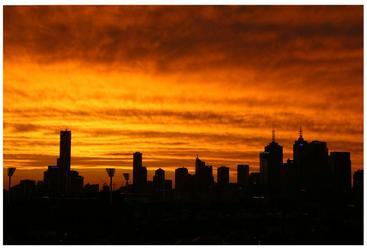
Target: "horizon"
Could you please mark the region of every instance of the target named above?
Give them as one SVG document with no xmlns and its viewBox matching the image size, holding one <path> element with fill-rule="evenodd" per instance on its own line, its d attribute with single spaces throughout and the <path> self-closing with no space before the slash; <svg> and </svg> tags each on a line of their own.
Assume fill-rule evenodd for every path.
<svg viewBox="0 0 367 248">
<path fill-rule="evenodd" d="M 229 167 L 229 175 L 230 183 L 237 183 L 237 165 L 241 164 L 245 164 L 249 165 L 249 173 L 260 173 L 259 165 L 257 166 L 251 166 L 251 164 L 246 163 L 230 164 L 226 163 L 218 164 L 214 164 L 202 158 L 199 153 L 195 155 L 190 165 L 184 165 L 175 167 L 173 166 L 168 169 L 162 168 L 166 173 L 166 179 L 172 181 L 172 185 L 175 185 L 175 179 L 174 177 L 176 168 L 187 168 L 190 175 L 195 175 L 195 160 L 197 157 L 204 161 L 208 166 L 212 166 L 213 170 L 214 181 L 217 182 L 217 168 L 224 166 Z M 91 169 L 77 167 L 72 165 L 73 158 L 71 155 L 71 170 L 77 170 L 84 179 L 84 185 L 89 184 L 97 184 L 101 187 L 108 182 L 108 177 L 105 171 L 106 168 L 113 168 L 107 165 L 99 167 L 95 166 Z M 134 151 L 131 155 L 130 165 L 113 167 L 116 171 L 114 179 L 113 188 L 116 190 L 122 186 L 125 186 L 125 182 L 122 178 L 123 173 L 129 173 L 132 179 L 133 163 L 133 153 L 142 151 Z M 32 178 L 26 178 L 26 174 L 22 174 L 18 177 L 16 172 L 12 177 L 13 186 L 17 184 L 22 180 L 28 179 L 38 181 L 43 181 L 43 172 L 47 170 L 48 166 L 55 166 L 58 156 L 56 156 L 54 164 L 47 165 L 43 168 L 37 168 L 38 174 L 34 174 Z M 154 172 L 162 167 L 149 167 L 144 158 L 144 153 L 142 153 L 143 159 L 143 166 L 147 166 L 148 176 L 147 181 L 153 181 Z M 8 189 L 8 177 L 5 171 L 8 167 L 4 167 L 3 170 L 4 189 Z M 274 135 L 270 141 L 262 147 L 264 147 L 273 141 L 285 148 L 282 144 L 277 141 L 275 133 L 276 133 L 274 129 Z M 350 152 L 346 150 L 344 151 L 333 151 L 328 148 L 328 156 L 333 152 Z M 327 142 L 327 141 L 303 139 L 310 143 L 315 141 L 318 142 Z M 293 156 L 288 158 L 283 157 L 283 166 L 288 159 L 293 160 Z M 352 176 L 355 171 L 360 170 L 360 168 L 354 169 L 352 168 Z M 298 135 L 303 138 L 303 131 L 301 136 L 301 128 Z M 66 129 L 65 130 L 71 131 L 71 137 L 73 137 L 72 130 Z M 71 141 L 71 152 L 73 146 Z M 263 151 L 259 151 L 260 154 Z M 353 182 L 353 177 L 351 179 Z M 258 163 L 260 163 L 259 159 Z"/>
</svg>

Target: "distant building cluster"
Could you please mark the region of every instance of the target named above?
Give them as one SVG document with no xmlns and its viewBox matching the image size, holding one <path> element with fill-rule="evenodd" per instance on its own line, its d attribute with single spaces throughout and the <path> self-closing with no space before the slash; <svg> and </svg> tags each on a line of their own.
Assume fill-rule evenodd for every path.
<svg viewBox="0 0 367 248">
<path fill-rule="evenodd" d="M 124 173 L 126 185 L 116 190 L 126 194 L 152 194 L 164 197 L 173 193 L 179 196 L 198 194 L 202 195 L 216 193 L 244 192 L 250 195 L 275 196 L 293 195 L 301 192 L 316 193 L 328 193 L 347 194 L 351 192 L 363 192 L 363 170 L 356 171 L 353 176 L 354 183 L 352 188 L 352 176 L 350 152 L 333 152 L 329 153 L 326 142 L 318 141 L 307 142 L 302 135 L 302 130 L 300 130 L 299 137 L 293 144 L 293 159 L 289 159 L 283 164 L 283 147 L 275 141 L 275 134 L 274 130 L 272 140 L 259 155 L 260 165 L 260 171 L 250 173 L 250 166 L 246 164 L 237 164 L 237 183 L 230 183 L 230 168 L 226 166 L 217 167 L 217 179 L 215 183 L 213 172 L 213 167 L 208 165 L 197 156 L 195 160 L 195 169 L 194 174 L 190 174 L 188 169 L 184 167 L 175 169 L 174 179 L 175 185 L 173 190 L 172 180 L 166 179 L 166 172 L 160 168 L 156 170 L 151 182 L 147 177 L 147 169 L 143 164 L 143 154 L 139 152 L 133 153 L 133 166 L 132 185 L 128 183 L 129 173 Z M 100 189 L 98 184 L 84 184 L 83 177 L 76 171 L 71 169 L 71 130 L 61 130 L 60 135 L 60 150 L 56 165 L 51 165 L 44 173 L 44 181 L 21 180 L 19 185 L 13 186 L 12 191 L 19 192 L 26 198 L 30 198 L 34 195 L 53 197 L 67 197 L 94 196 Z M 112 180 L 110 188 L 107 184 L 102 186 L 101 192 L 112 191 Z"/>
</svg>

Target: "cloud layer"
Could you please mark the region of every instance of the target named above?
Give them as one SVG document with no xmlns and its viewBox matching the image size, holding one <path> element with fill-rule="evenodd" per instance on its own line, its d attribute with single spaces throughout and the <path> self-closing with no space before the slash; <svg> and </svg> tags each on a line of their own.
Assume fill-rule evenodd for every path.
<svg viewBox="0 0 367 248">
<path fill-rule="evenodd" d="M 305 139 L 327 140 L 330 149 L 351 151 L 353 169 L 363 168 L 363 6 L 4 6 L 4 167 L 15 165 L 21 169 L 40 169 L 54 162 L 58 151 L 58 133 L 60 129 L 71 128 L 73 133 L 73 166 L 84 171 L 90 181 L 98 181 L 97 169 L 106 166 L 115 166 L 125 170 L 131 166 L 131 153 L 137 150 L 143 151 L 145 164 L 151 168 L 163 167 L 170 171 L 179 166 L 193 167 L 193 158 L 198 153 L 212 165 L 227 164 L 234 170 L 237 163 L 249 163 L 253 171 L 258 170 L 258 154 L 269 141 L 272 127 L 276 128 L 278 141 L 284 146 L 285 158 L 292 158 L 291 145 L 296 138 L 299 125 L 303 126 Z"/>
</svg>

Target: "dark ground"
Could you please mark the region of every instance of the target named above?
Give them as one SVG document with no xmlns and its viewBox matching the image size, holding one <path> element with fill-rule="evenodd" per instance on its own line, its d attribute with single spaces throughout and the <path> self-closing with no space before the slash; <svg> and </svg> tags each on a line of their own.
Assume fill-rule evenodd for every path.
<svg viewBox="0 0 367 248">
<path fill-rule="evenodd" d="M 115 195 L 113 205 L 109 206 L 107 197 L 100 194 L 97 198 L 79 199 L 52 199 L 42 198 L 24 201 L 13 201 L 9 207 L 4 197 L 4 244 L 93 244 L 97 245 L 120 244 L 329 244 L 363 244 L 363 206 L 346 200 L 335 200 L 325 199 L 321 200 L 303 199 L 290 200 L 282 199 L 272 200 L 265 198 L 241 198 L 221 200 L 209 199 L 203 200 L 183 199 L 160 200 L 152 198 L 136 197 L 123 197 Z"/>
</svg>

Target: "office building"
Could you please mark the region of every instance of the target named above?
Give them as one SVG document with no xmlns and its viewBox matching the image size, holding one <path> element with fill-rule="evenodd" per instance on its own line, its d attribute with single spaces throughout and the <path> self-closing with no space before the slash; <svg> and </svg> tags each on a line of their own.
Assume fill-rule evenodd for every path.
<svg viewBox="0 0 367 248">
<path fill-rule="evenodd" d="M 217 168 L 217 182 L 219 186 L 224 186 L 229 185 L 229 168 L 225 166 L 222 166 Z"/>
<path fill-rule="evenodd" d="M 350 192 L 352 185 L 351 165 L 350 154 L 349 152 L 331 152 L 330 155 L 330 163 L 334 181 L 333 186 L 334 190 L 341 193 L 345 193 Z"/>
<path fill-rule="evenodd" d="M 318 141 L 313 141 L 308 144 L 307 162 L 307 166 L 303 172 L 305 176 L 305 189 L 310 192 L 320 193 L 331 188 L 332 179 L 332 175 L 331 168 L 329 164 L 329 160 L 327 144 L 326 142 Z"/>
<path fill-rule="evenodd" d="M 209 189 L 213 184 L 214 183 L 214 179 L 212 170 L 212 166 L 207 166 L 204 161 L 200 160 L 198 156 L 197 157 L 195 161 L 195 181 L 196 189 L 200 191 L 205 191 Z"/>
<path fill-rule="evenodd" d="M 189 191 L 190 189 L 191 178 L 187 168 L 181 167 L 183 168 L 177 168 L 175 171 L 175 190 L 179 192 L 185 191 Z"/>
<path fill-rule="evenodd" d="M 300 128 L 299 134 L 299 138 L 294 142 L 293 147 L 293 157 L 294 165 L 297 171 L 297 176 L 296 174 L 299 189 L 304 189 L 306 183 L 307 177 L 308 155 L 308 143 L 303 137 L 302 132 L 302 128 Z"/>
<path fill-rule="evenodd" d="M 164 191 L 165 189 L 165 171 L 162 169 L 160 168 L 155 171 L 155 175 L 153 177 L 153 186 L 156 191 Z"/>
<path fill-rule="evenodd" d="M 275 141 L 275 132 L 273 129 L 272 142 L 265 146 L 264 153 L 260 153 L 260 167 L 263 167 L 263 184 L 265 185 L 265 189 L 270 193 L 275 194 L 279 193 L 281 189 L 281 170 L 283 163 L 283 147 Z"/>
<path fill-rule="evenodd" d="M 147 187 L 147 168 L 143 166 L 142 165 L 142 153 L 138 152 L 135 152 L 133 155 L 133 184 L 135 191 L 146 191 Z"/>
<path fill-rule="evenodd" d="M 243 187 L 247 186 L 249 182 L 249 165 L 243 165 L 239 164 L 238 166 L 237 164 L 237 184 Z"/>
</svg>

